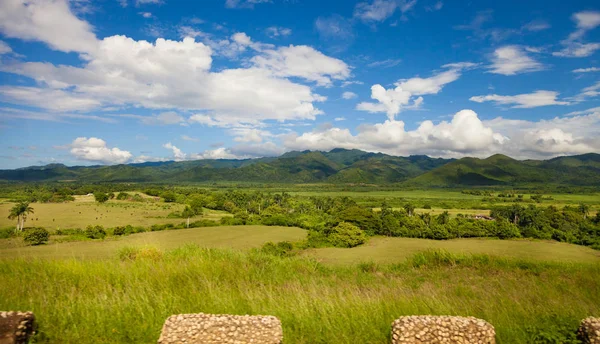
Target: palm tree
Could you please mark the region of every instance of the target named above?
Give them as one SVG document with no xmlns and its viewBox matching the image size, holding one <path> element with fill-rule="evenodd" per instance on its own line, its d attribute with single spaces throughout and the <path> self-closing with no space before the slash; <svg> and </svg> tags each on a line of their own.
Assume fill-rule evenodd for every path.
<svg viewBox="0 0 600 344">
<path fill-rule="evenodd" d="M 580 204 L 578 208 L 580 213 L 583 215 L 584 219 L 587 219 L 587 216 L 589 213 L 590 208 L 589 205 L 584 204 Z"/>
<path fill-rule="evenodd" d="M 28 214 L 33 213 L 33 208 L 29 206 L 29 202 L 20 202 L 11 208 L 8 218 L 12 220 L 17 219 L 16 231 L 22 231 Z"/>
</svg>

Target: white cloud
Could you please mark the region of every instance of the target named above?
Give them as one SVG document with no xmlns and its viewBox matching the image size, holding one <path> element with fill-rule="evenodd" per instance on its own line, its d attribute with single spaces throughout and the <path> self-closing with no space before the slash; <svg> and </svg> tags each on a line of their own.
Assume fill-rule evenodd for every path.
<svg viewBox="0 0 600 344">
<path fill-rule="evenodd" d="M 235 136 L 234 139 L 235 142 L 243 142 L 248 143 L 250 142 L 255 143 L 259 143 L 263 142 L 263 138 L 274 136 L 270 132 L 263 130 L 252 128 L 234 128 L 230 130 L 231 134 Z"/>
<path fill-rule="evenodd" d="M 590 98 L 597 97 L 600 93 L 600 81 L 599 81 L 594 84 L 590 86 L 583 89 L 581 94 L 577 96 L 580 98 Z"/>
<path fill-rule="evenodd" d="M 516 158 L 545 158 L 562 155 L 596 152 L 600 151 L 600 138 L 597 134 L 600 130 L 600 109 L 594 108 L 569 114 L 565 117 L 556 117 L 552 119 L 535 121 L 505 119 L 500 117 L 483 123 L 502 134 L 510 137 L 504 148 L 504 153 Z"/>
<path fill-rule="evenodd" d="M 357 97 L 357 94 L 353 92 L 345 91 L 347 92 L 343 92 L 342 97 L 342 98 L 347 100 L 352 99 Z"/>
<path fill-rule="evenodd" d="M 45 42 L 53 49 L 68 52 L 93 52 L 96 48 L 96 37 L 91 26 L 85 21 L 79 19 L 72 13 L 66 0 L 40 0 L 36 1 L 24 0 L 1 0 L 0 5 L 0 31 L 8 37 Z"/>
<path fill-rule="evenodd" d="M 225 7 L 230 8 L 253 8 L 255 4 L 265 3 L 269 3 L 273 1 L 271 0 L 226 0 L 225 5 Z"/>
<path fill-rule="evenodd" d="M 344 117 L 337 117 L 333 120 L 337 122 L 341 121 L 345 121 L 347 119 Z"/>
<path fill-rule="evenodd" d="M 313 119 L 321 112 L 312 103 L 326 100 L 321 96 L 313 93 L 310 87 L 290 81 L 285 77 L 296 76 L 325 83 L 335 79 L 345 78 L 350 68 L 340 60 L 330 58 L 309 47 L 286 47 L 279 50 L 268 50 L 259 62 L 265 65 L 248 68 L 228 69 L 210 73 L 212 49 L 190 38 L 179 41 L 157 39 L 155 43 L 136 41 L 123 36 L 111 36 L 100 41 L 98 50 L 93 54 L 86 54 L 82 57 L 88 62 L 82 68 L 69 66 L 55 66 L 49 63 L 29 62 L 11 65 L 7 71 L 31 77 L 44 84 L 46 88 L 3 86 L 0 90 L 4 98 L 20 103 L 24 103 L 54 110 L 89 110 L 109 105 L 123 106 L 130 105 L 156 109 L 204 110 L 215 120 L 222 122 L 259 122 L 265 120 L 280 120 Z M 248 43 L 246 35 L 236 35 L 237 42 Z M 323 64 L 312 67 L 309 62 L 313 58 Z"/>
<path fill-rule="evenodd" d="M 93 120 L 108 123 L 118 123 L 114 119 L 88 114 L 53 112 L 30 111 L 12 108 L 2 107 L 4 108 L 0 108 L 0 117 L 5 118 L 15 118 L 33 120 L 37 120 L 57 122 L 68 122 L 69 119 L 84 120 Z"/>
<path fill-rule="evenodd" d="M 53 89 L 19 86 L 0 86 L 0 97 L 3 101 L 8 102 L 31 106 L 35 106 L 59 112 L 66 111 L 82 111 L 95 109 L 101 105 L 101 101 L 85 94 Z"/>
<path fill-rule="evenodd" d="M 559 51 L 551 53 L 553 56 L 564 57 L 571 57 L 575 58 L 582 57 L 586 57 L 592 55 L 595 51 L 600 49 L 600 43 L 589 43 L 569 42 L 566 47 Z"/>
<path fill-rule="evenodd" d="M 347 79 L 350 75 L 350 67 L 341 60 L 327 56 L 309 46 L 297 46 L 291 45 L 287 47 L 281 47 L 276 50 L 266 50 L 260 55 L 253 57 L 251 61 L 256 67 L 269 70 L 276 75 L 280 77 L 299 77 L 307 80 L 316 82 L 319 86 L 328 86 L 332 83 L 331 79 L 338 80 L 342 80 Z"/>
<path fill-rule="evenodd" d="M 279 27 L 273 26 L 266 29 L 265 28 L 265 32 L 269 37 L 273 38 L 277 38 L 281 36 L 287 36 L 291 35 L 292 31 L 291 29 L 283 27 Z"/>
<path fill-rule="evenodd" d="M 163 0 L 135 0 L 136 2 L 136 6 L 144 5 L 149 4 L 162 4 L 163 2 Z"/>
<path fill-rule="evenodd" d="M 145 18 L 150 18 L 152 17 L 152 13 L 150 12 L 139 12 L 140 15 Z"/>
<path fill-rule="evenodd" d="M 353 85 L 361 85 L 365 83 L 361 81 L 357 81 L 353 80 L 354 81 L 346 81 L 342 82 L 340 86 L 343 87 L 347 87 Z"/>
<path fill-rule="evenodd" d="M 319 150 L 329 150 L 335 148 L 353 148 L 396 155 L 427 154 L 434 156 L 456 156 L 462 154 L 486 155 L 498 149 L 507 139 L 496 133 L 490 128 L 483 125 L 476 113 L 470 110 L 464 110 L 455 114 L 451 122 L 443 121 L 436 125 L 430 121 L 423 122 L 416 130 L 406 132 L 404 121 L 387 120 L 383 123 L 359 126 L 357 135 L 353 135 L 348 129 L 338 128 L 327 128 L 298 135 L 294 133 L 284 136 L 284 144 L 287 150 L 302 150 L 306 149 Z"/>
<path fill-rule="evenodd" d="M 237 155 L 233 154 L 229 151 L 229 149 L 222 147 L 211 150 L 207 150 L 202 153 L 196 154 L 192 154 L 190 157 L 193 159 L 203 160 L 204 159 L 236 159 L 240 158 Z"/>
<path fill-rule="evenodd" d="M 319 35 L 320 39 L 324 41 L 328 45 L 329 49 L 340 52 L 348 48 L 354 42 L 354 34 L 352 24 L 350 20 L 337 14 L 335 14 L 329 17 L 318 17 L 315 21 L 315 27 Z"/>
<path fill-rule="evenodd" d="M 395 66 L 401 63 L 403 61 L 400 59 L 387 59 L 385 60 L 372 62 L 367 65 L 369 67 L 373 67 L 390 68 Z"/>
<path fill-rule="evenodd" d="M 180 136 L 182 140 L 194 142 L 198 142 L 201 141 L 197 138 L 188 136 L 189 135 L 182 135 Z"/>
<path fill-rule="evenodd" d="M 142 123 L 149 125 L 168 125 L 181 124 L 185 124 L 185 120 L 182 116 L 177 113 L 173 111 L 163 112 L 159 114 L 151 116 L 152 117 L 147 116 L 143 116 L 141 119 Z"/>
<path fill-rule="evenodd" d="M 587 68 L 582 68 L 576 69 L 571 72 L 575 73 L 583 73 L 596 72 L 600 72 L 600 68 L 596 67 L 591 67 Z"/>
<path fill-rule="evenodd" d="M 410 131 L 405 130 L 404 122 L 400 121 L 388 120 L 383 123 L 358 126 L 358 132 L 355 136 L 348 129 L 331 127 L 322 128 L 299 135 L 293 132 L 282 137 L 285 150 L 329 150 L 335 148 L 359 149 L 369 151 L 404 156 L 418 154 L 426 154 L 431 156 L 452 157 L 472 156 L 485 157 L 495 153 L 502 153 L 519 159 L 534 158 L 545 158 L 568 154 L 579 154 L 600 151 L 600 137 L 596 134 L 600 129 L 600 111 L 596 107 L 580 113 L 576 116 L 534 121 L 505 119 L 501 117 L 482 122 L 474 111 L 463 110 L 455 114 L 450 122 L 444 121 L 437 124 L 425 120 L 417 129 Z"/>
<path fill-rule="evenodd" d="M 122 164 L 127 162 L 132 158 L 132 154 L 130 152 L 122 150 L 116 147 L 112 148 L 108 148 L 105 141 L 101 139 L 93 137 L 88 138 L 86 137 L 78 137 L 70 144 L 70 153 L 79 160 L 84 160 L 93 162 L 97 162 L 105 164 Z"/>
<path fill-rule="evenodd" d="M 553 53 L 554 56 L 563 57 L 569 57 L 573 58 L 586 57 L 592 55 L 595 51 L 600 49 L 600 43 L 582 43 L 581 41 L 587 32 L 600 26 L 600 12 L 594 11 L 584 11 L 573 14 L 572 19 L 576 24 L 577 30 L 570 34 L 567 39 L 564 40 L 560 43 L 565 47 L 561 50 Z"/>
<path fill-rule="evenodd" d="M 557 105 L 570 105 L 571 103 L 567 101 L 561 101 L 557 100 L 559 93 L 553 91 L 540 90 L 527 94 L 520 94 L 512 96 L 498 95 L 495 94 L 482 96 L 473 96 L 468 100 L 480 103 L 491 101 L 501 105 L 512 105 L 511 108 L 533 108 L 542 106 Z"/>
<path fill-rule="evenodd" d="M 367 102 L 362 102 L 357 105 L 356 109 L 373 113 L 386 112 L 389 119 L 393 120 L 395 116 L 404 109 L 417 108 L 423 103 L 423 99 L 422 95 L 435 94 L 439 93 L 445 85 L 458 79 L 461 75 L 461 69 L 468 65 L 462 64 L 451 64 L 447 66 L 456 67 L 436 74 L 432 77 L 426 78 L 416 77 L 409 79 L 400 80 L 394 84 L 396 87 L 392 89 L 386 89 L 380 84 L 373 85 L 371 88 L 371 98 L 378 101 L 377 103 Z"/>
<path fill-rule="evenodd" d="M 171 142 L 169 142 L 165 144 L 164 143 L 163 147 L 172 151 L 175 161 L 181 161 L 186 159 L 187 155 L 188 154 L 183 153 L 179 148 L 171 144 Z"/>
<path fill-rule="evenodd" d="M 534 32 L 541 31 L 551 28 L 550 24 L 544 21 L 539 20 L 535 20 L 528 23 L 522 26 L 522 30 L 523 30 Z"/>
<path fill-rule="evenodd" d="M 491 73 L 506 75 L 513 75 L 523 73 L 538 71 L 544 69 L 544 65 L 541 63 L 528 56 L 522 47 L 513 45 L 511 46 L 505 46 L 498 48 L 494 51 L 492 59 L 491 58 L 492 63 L 489 67 Z"/>
<path fill-rule="evenodd" d="M 1 40 L 0 41 L 0 55 L 7 54 L 11 53 L 12 51 L 11 47 L 5 42 Z"/>
<path fill-rule="evenodd" d="M 357 4 L 354 11 L 354 17 L 358 18 L 365 22 L 380 22 L 384 21 L 393 15 L 398 10 L 404 13 L 412 9 L 417 1 L 415 0 L 374 0 L 371 2 L 362 2 Z"/>
</svg>

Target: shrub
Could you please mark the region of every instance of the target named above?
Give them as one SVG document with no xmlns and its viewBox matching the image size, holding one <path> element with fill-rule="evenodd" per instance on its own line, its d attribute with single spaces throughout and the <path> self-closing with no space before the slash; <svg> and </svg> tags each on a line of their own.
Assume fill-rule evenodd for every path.
<svg viewBox="0 0 600 344">
<path fill-rule="evenodd" d="M 87 238 L 92 239 L 104 239 L 106 236 L 106 231 L 105 231 L 103 226 L 98 225 L 94 226 L 88 225 L 84 233 Z"/>
<path fill-rule="evenodd" d="M 13 228 L 3 228 L 5 229 L 0 229 L 0 239 L 6 239 L 12 237 L 13 237 L 17 234 L 15 234 L 15 229 Z"/>
<path fill-rule="evenodd" d="M 103 192 L 95 192 L 94 194 L 95 200 L 99 203 L 103 203 L 109 200 L 109 195 Z"/>
<path fill-rule="evenodd" d="M 31 245 L 39 245 L 47 243 L 49 239 L 49 233 L 46 229 L 42 228 L 32 228 L 34 229 L 30 229 L 26 230 L 23 236 L 23 240 L 27 243 Z"/>
<path fill-rule="evenodd" d="M 365 243 L 367 238 L 365 234 L 361 229 L 354 225 L 346 222 L 342 222 L 333 228 L 331 232 L 328 236 L 329 241 L 333 246 L 338 247 L 345 247 L 349 248 L 357 246 Z"/>
<path fill-rule="evenodd" d="M 281 257 L 291 256 L 293 249 L 293 244 L 287 241 L 283 241 L 276 244 L 272 242 L 267 242 L 261 247 L 260 251 L 264 253 Z"/>
<path fill-rule="evenodd" d="M 117 195 L 116 199 L 119 200 L 127 200 L 129 198 L 129 194 L 125 192 L 121 192 Z"/>
</svg>

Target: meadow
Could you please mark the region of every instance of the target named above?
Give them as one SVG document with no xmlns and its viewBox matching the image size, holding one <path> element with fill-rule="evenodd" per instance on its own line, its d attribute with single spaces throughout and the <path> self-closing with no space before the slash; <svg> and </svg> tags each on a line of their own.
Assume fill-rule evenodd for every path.
<svg viewBox="0 0 600 344">
<path fill-rule="evenodd" d="M 575 343 L 574 336 L 579 320 L 587 316 L 600 314 L 600 279 L 600 264 L 546 263 L 494 258 L 486 255 L 472 256 L 429 251 L 417 254 L 400 263 L 384 265 L 364 264 L 341 266 L 326 265 L 305 257 L 278 257 L 255 251 L 234 251 L 226 249 L 204 249 L 189 245 L 167 253 L 156 251 L 135 260 L 120 260 L 116 257 L 100 260 L 0 259 L 0 278 L 2 285 L 1 309 L 32 309 L 41 324 L 37 342 L 58 343 L 154 343 L 158 337 L 163 321 L 172 314 L 186 313 L 269 314 L 281 318 L 286 343 L 389 343 L 390 323 L 399 316 L 421 314 L 470 315 L 488 320 L 496 327 L 498 343 Z"/>
<path fill-rule="evenodd" d="M 285 343 L 389 343 L 390 323 L 399 316 L 424 314 L 476 316 L 494 324 L 499 343 L 577 343 L 574 335 L 580 320 L 588 316 L 600 316 L 600 250 L 593 250 L 597 223 L 592 216 L 600 204 L 598 194 L 552 194 L 550 199 L 521 208 L 520 220 L 540 220 L 540 232 L 532 232 L 529 224 L 471 219 L 476 214 L 504 216 L 483 201 L 484 196 L 444 190 L 422 191 L 323 192 L 301 191 L 277 194 L 264 191 L 181 188 L 148 190 L 142 202 L 111 199 L 104 203 L 94 202 L 94 196 L 74 195 L 75 201 L 60 203 L 29 203 L 35 212 L 27 217 L 26 227 L 46 227 L 51 234 L 47 244 L 28 247 L 21 236 L 0 239 L 0 309 L 33 310 L 40 324 L 38 343 L 155 343 L 165 319 L 172 314 L 187 313 L 269 314 L 282 319 Z M 344 220 L 360 233 L 341 233 L 366 239 L 346 247 L 336 247 L 328 238 Z M 82 227 L 104 225 L 109 235 L 96 240 L 77 235 L 57 235 L 57 229 Z M 184 228 L 188 207 L 203 204 L 192 220 L 208 220 L 214 227 Z M 141 226 L 141 233 L 115 235 L 113 226 Z M 6 214 L 15 203 L 6 199 L 0 203 L 0 211 Z M 14 229 L 15 221 L 1 217 L 0 226 Z M 530 237 L 563 234 L 560 241 Z M 272 243 L 285 242 L 288 249 L 274 251 Z M 420 232 L 436 238 L 443 234 L 442 240 L 421 239 Z M 547 211 L 549 205 L 570 207 Z M 153 225 L 178 225 L 154 230 Z M 580 204 L 587 205 L 588 213 L 581 213 Z"/>
</svg>

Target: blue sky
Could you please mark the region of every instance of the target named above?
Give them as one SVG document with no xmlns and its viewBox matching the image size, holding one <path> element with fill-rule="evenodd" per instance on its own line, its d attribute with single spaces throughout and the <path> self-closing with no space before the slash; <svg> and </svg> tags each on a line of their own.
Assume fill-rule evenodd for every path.
<svg viewBox="0 0 600 344">
<path fill-rule="evenodd" d="M 338 146 L 397 155 L 425 154 L 437 157 L 488 156 L 500 152 L 520 159 L 540 158 L 600 151 L 600 6 L 594 1 L 498 1 L 379 0 L 343 1 L 283 0 L 5 0 L 0 3 L 0 169 L 60 162 L 69 165 L 115 164 L 150 161 L 275 156 L 291 150 L 329 150 Z"/>
</svg>

